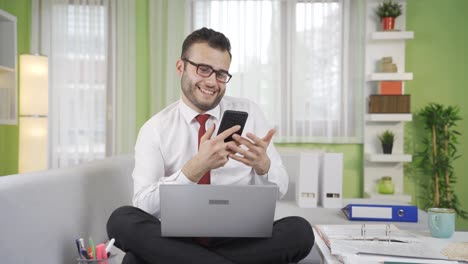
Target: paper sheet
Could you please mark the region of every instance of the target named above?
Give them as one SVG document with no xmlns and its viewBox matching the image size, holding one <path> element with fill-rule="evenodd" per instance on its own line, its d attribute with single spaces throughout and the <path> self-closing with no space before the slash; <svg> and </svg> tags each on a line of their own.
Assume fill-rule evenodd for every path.
<svg viewBox="0 0 468 264">
<path fill-rule="evenodd" d="M 450 259 L 458 259 L 468 261 L 468 242 L 460 242 L 456 243 L 451 243 L 441 251 L 442 254 Z"/>
</svg>

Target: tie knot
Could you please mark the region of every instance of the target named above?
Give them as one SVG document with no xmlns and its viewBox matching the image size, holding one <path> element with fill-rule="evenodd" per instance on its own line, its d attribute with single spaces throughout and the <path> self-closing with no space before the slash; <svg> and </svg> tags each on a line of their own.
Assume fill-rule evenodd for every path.
<svg viewBox="0 0 468 264">
<path fill-rule="evenodd" d="M 199 123 L 201 126 L 205 126 L 206 121 L 209 119 L 210 115 L 206 114 L 201 114 L 195 117 L 195 118 Z"/>
</svg>

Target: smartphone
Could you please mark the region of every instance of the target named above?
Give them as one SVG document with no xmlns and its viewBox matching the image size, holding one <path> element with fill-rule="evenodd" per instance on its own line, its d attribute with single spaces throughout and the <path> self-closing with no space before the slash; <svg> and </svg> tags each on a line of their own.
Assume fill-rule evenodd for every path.
<svg viewBox="0 0 468 264">
<path fill-rule="evenodd" d="M 235 133 L 235 134 L 242 135 L 243 130 L 248 116 L 248 112 L 230 110 L 226 110 L 223 114 L 222 120 L 218 130 L 218 135 L 224 131 L 236 125 L 240 125 L 241 129 L 236 132 Z M 226 142 L 233 141 L 232 135 L 230 135 L 223 141 Z"/>
</svg>

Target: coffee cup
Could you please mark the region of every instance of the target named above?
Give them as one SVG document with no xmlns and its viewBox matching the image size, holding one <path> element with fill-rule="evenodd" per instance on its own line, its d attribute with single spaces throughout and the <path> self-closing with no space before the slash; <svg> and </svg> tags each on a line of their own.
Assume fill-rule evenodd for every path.
<svg viewBox="0 0 468 264">
<path fill-rule="evenodd" d="M 429 229 L 433 237 L 440 238 L 450 238 L 453 234 L 455 230 L 455 217 L 456 213 L 455 210 L 447 208 L 428 208 L 428 219 Z"/>
</svg>

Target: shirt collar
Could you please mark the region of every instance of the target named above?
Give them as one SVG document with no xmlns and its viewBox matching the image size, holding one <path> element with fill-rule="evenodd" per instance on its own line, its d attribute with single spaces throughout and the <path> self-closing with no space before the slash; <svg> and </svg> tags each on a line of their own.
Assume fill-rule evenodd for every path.
<svg viewBox="0 0 468 264">
<path fill-rule="evenodd" d="M 191 123 L 199 113 L 193 109 L 188 106 L 181 98 L 179 101 L 179 106 L 181 113 L 186 121 L 189 123 Z M 220 119 L 220 108 L 219 103 L 216 107 L 204 113 L 204 114 L 208 114 L 212 117 L 217 121 Z"/>
</svg>

